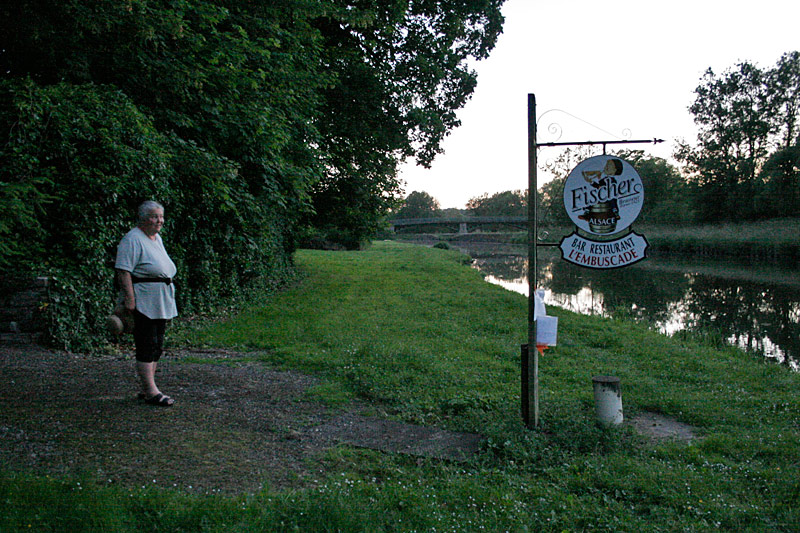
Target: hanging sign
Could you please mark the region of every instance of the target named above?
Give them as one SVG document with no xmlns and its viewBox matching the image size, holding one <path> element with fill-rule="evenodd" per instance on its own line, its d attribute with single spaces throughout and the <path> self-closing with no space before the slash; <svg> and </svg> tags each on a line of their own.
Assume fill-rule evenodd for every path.
<svg viewBox="0 0 800 533">
<path fill-rule="evenodd" d="M 564 203 L 566 211 L 580 233 L 576 232 L 562 239 L 560 246 L 564 259 L 580 266 L 598 269 L 609 269 L 627 266 L 645 258 L 647 242 L 644 236 L 631 232 L 623 233 L 638 217 L 644 201 L 644 188 L 640 177 L 631 164 L 620 158 L 607 155 L 590 157 L 578 164 L 567 177 L 564 190 Z"/>
<path fill-rule="evenodd" d="M 645 258 L 645 252 L 648 244 L 644 236 L 631 232 L 621 238 L 610 241 L 593 241 L 574 233 L 562 239 L 560 246 L 564 259 L 580 266 L 596 269 L 612 269 L 630 265 Z"/>
</svg>

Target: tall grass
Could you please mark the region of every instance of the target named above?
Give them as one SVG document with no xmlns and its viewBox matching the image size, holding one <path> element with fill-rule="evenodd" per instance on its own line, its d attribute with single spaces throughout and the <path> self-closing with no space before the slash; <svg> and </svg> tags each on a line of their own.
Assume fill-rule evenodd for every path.
<svg viewBox="0 0 800 533">
<path fill-rule="evenodd" d="M 547 352 L 540 362 L 542 427 L 531 432 L 523 428 L 519 416 L 519 345 L 526 338 L 526 298 L 486 283 L 455 252 L 391 243 L 379 243 L 363 252 L 301 251 L 296 258 L 306 277 L 295 287 L 234 318 L 191 333 L 184 342 L 244 348 L 266 364 L 315 373 L 323 383 L 313 394 L 334 406 L 358 397 L 379 412 L 405 421 L 485 434 L 487 440 L 479 456 L 465 463 L 424 460 L 340 447 L 326 456 L 327 469 L 310 489 L 237 496 L 192 496 L 175 491 L 108 489 L 74 481 L 7 477 L 0 482 L 0 501 L 5 501 L 0 530 L 59 529 L 64 521 L 77 530 L 162 531 L 697 531 L 715 528 L 737 531 L 796 531 L 800 523 L 800 443 L 800 377 L 735 349 L 664 337 L 634 323 L 578 315 L 549 307 L 560 318 L 559 345 Z M 612 373 L 622 379 L 625 415 L 629 418 L 645 410 L 666 414 L 693 425 L 702 438 L 690 444 L 675 442 L 649 443 L 630 427 L 604 428 L 594 423 L 591 375 Z M 84 512 L 90 503 L 101 510 Z"/>
<path fill-rule="evenodd" d="M 642 228 L 651 244 L 657 249 L 663 251 L 697 255 L 711 255 L 744 258 L 753 258 L 796 262 L 800 257 L 800 241 L 797 236 L 800 231 L 800 218 L 789 218 L 743 223 L 725 223 L 686 227 L 655 226 Z"/>
<path fill-rule="evenodd" d="M 641 231 L 646 231 L 649 238 L 668 241 L 691 241 L 711 244 L 730 245 L 753 243 L 761 243 L 774 246 L 789 245 L 797 245 L 800 231 L 800 218 L 788 218 L 752 222 L 707 224 L 698 226 L 644 226 Z"/>
</svg>

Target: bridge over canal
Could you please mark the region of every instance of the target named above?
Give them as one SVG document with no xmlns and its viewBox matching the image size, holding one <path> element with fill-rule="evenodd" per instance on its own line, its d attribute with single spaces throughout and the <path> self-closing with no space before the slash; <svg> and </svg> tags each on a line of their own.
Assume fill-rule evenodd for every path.
<svg viewBox="0 0 800 533">
<path fill-rule="evenodd" d="M 412 230 L 414 229 L 423 230 L 427 227 L 431 229 L 436 229 L 440 228 L 453 229 L 452 233 L 466 234 L 478 228 L 484 228 L 494 226 L 507 226 L 511 228 L 522 229 L 527 229 L 528 218 L 524 216 L 474 216 L 472 217 L 444 218 L 435 218 L 397 219 L 389 220 L 390 230 L 396 233 L 401 228 Z"/>
</svg>

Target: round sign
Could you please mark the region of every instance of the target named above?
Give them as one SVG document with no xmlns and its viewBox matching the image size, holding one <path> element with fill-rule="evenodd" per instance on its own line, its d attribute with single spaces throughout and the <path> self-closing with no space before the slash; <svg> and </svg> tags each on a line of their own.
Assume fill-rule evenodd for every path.
<svg viewBox="0 0 800 533">
<path fill-rule="evenodd" d="M 573 169 L 567 178 L 564 189 L 564 204 L 568 215 L 577 227 L 593 235 L 609 235 L 622 231 L 631 225 L 639 215 L 644 201 L 644 190 L 641 178 L 630 163 L 617 157 L 606 155 L 600 155 L 582 161 Z"/>
</svg>

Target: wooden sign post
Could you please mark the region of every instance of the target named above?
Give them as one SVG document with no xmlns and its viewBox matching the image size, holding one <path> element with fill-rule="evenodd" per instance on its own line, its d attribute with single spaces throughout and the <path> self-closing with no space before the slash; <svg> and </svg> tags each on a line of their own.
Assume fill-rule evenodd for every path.
<svg viewBox="0 0 800 533">
<path fill-rule="evenodd" d="M 522 412 L 525 425 L 531 429 L 530 415 L 533 411 L 533 427 L 539 427 L 539 402 L 538 357 L 539 353 L 536 349 L 535 290 L 538 284 L 537 257 L 538 224 L 537 215 L 538 191 L 536 128 L 536 103 L 534 94 L 528 94 L 528 225 L 528 343 L 522 350 L 523 364 L 523 385 Z M 533 398 L 531 407 L 530 388 L 529 383 L 533 381 Z"/>
</svg>

